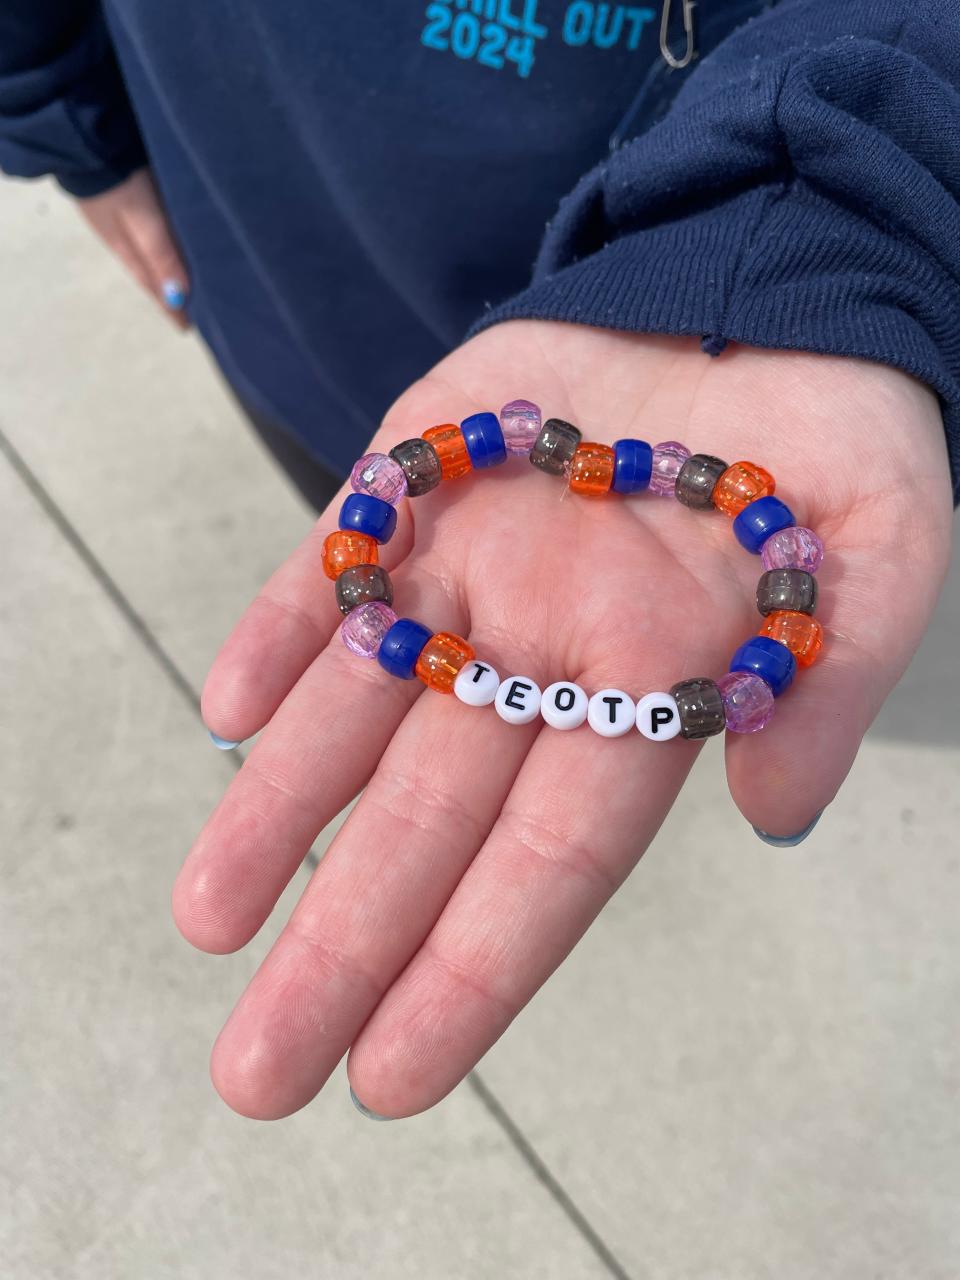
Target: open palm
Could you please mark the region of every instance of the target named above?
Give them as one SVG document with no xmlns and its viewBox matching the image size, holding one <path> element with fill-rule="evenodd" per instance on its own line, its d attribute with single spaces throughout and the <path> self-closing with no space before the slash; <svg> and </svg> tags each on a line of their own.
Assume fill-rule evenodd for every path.
<svg viewBox="0 0 960 1280">
<path fill-rule="evenodd" d="M 285 1116 L 313 1098 L 348 1049 L 351 1085 L 366 1105 L 385 1116 L 413 1115 L 438 1101 L 464 1077 L 568 953 L 640 858 L 681 788 L 699 745 L 679 739 L 657 745 L 636 733 L 608 741 L 585 727 L 563 734 L 536 722 L 520 728 L 352 656 L 340 641 L 334 593 L 319 564 L 323 538 L 335 526 L 340 497 L 249 609 L 215 661 L 204 692 L 203 717 L 216 734 L 239 740 L 268 725 L 193 848 L 175 887 L 174 914 L 185 937 L 207 952 L 235 951 L 258 931 L 321 829 L 360 791 L 364 792 L 217 1041 L 211 1069 L 227 1103 L 248 1116 Z M 383 450 L 432 426 L 524 396 L 581 427 L 585 439 L 681 439 L 691 450 L 756 461 L 771 471 L 799 522 L 817 529 L 826 544 L 818 614 L 828 632 L 824 653 L 778 704 L 773 722 L 758 736 L 727 735 L 728 778 L 734 800 L 748 821 L 776 834 L 798 831 L 834 796 L 874 715 L 914 651 L 932 611 L 948 561 L 951 502 L 942 428 L 934 396 L 902 373 L 851 360 L 735 349 L 712 361 L 692 341 L 634 336 L 547 322 L 517 322 L 492 328 L 455 352 L 397 402 L 371 447 Z M 592 499 L 565 493 L 564 484 L 513 458 L 505 467 L 464 477 L 407 504 L 383 558 L 394 580 L 397 613 L 463 636 L 504 676 L 574 680 L 590 692 L 611 686 L 639 695 L 696 675 L 721 676 L 735 647 L 759 627 L 753 594 L 761 566 L 735 542 L 727 516 L 692 511 L 652 494 Z"/>
</svg>

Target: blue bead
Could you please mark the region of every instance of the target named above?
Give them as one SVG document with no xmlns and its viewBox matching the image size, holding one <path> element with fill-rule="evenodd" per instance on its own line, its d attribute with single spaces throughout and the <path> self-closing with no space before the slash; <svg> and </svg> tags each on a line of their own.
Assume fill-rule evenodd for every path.
<svg viewBox="0 0 960 1280">
<path fill-rule="evenodd" d="M 359 533 L 372 537 L 379 543 L 385 543 L 393 536 L 397 523 L 397 512 L 392 505 L 370 494 L 354 493 L 347 497 L 341 508 L 339 520 L 341 529 Z"/>
<path fill-rule="evenodd" d="M 389 674 L 402 679 L 414 679 L 417 660 L 426 643 L 431 639 L 433 633 L 421 624 L 410 619 L 402 618 L 397 620 L 384 636 L 377 654 L 377 658 L 380 664 Z"/>
<path fill-rule="evenodd" d="M 781 500 L 774 496 L 765 496 L 750 503 L 738 514 L 733 523 L 733 530 L 738 541 L 749 552 L 759 554 L 765 541 L 773 534 L 796 524 L 795 518 L 790 510 Z"/>
<path fill-rule="evenodd" d="M 482 412 L 466 418 L 460 425 L 474 469 L 488 468 L 503 463 L 507 456 L 503 434 L 497 416 L 491 412 Z"/>
<path fill-rule="evenodd" d="M 743 672 L 758 675 L 769 684 L 775 698 L 784 692 L 792 682 L 796 671 L 796 660 L 790 650 L 778 641 L 766 636 L 758 635 L 748 640 L 737 649 L 730 663 L 730 672 Z"/>
<path fill-rule="evenodd" d="M 620 493 L 632 493 L 646 488 L 649 484 L 652 472 L 652 447 L 648 442 L 632 439 L 622 439 L 615 442 L 614 449 L 615 453 L 614 474 L 612 489 Z"/>
</svg>

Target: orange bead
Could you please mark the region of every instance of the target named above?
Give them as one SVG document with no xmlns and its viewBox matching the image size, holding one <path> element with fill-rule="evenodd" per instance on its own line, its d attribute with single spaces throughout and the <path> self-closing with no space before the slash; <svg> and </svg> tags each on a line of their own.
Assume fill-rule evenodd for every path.
<svg viewBox="0 0 960 1280">
<path fill-rule="evenodd" d="M 785 645 L 793 654 L 799 666 L 808 667 L 816 661 L 823 644 L 823 629 L 820 623 L 810 615 L 789 610 L 775 611 L 768 615 L 758 634 L 766 636 Z"/>
<path fill-rule="evenodd" d="M 335 530 L 325 538 L 322 550 L 322 564 L 325 575 L 335 581 L 346 569 L 361 565 L 374 565 L 378 563 L 378 548 L 375 539 L 365 534 L 344 530 Z"/>
<path fill-rule="evenodd" d="M 716 508 L 731 516 L 736 516 L 750 503 L 762 497 L 772 495 L 775 490 L 775 481 L 772 475 L 762 468 L 750 462 L 740 461 L 729 466 L 716 483 L 712 496 L 712 502 Z"/>
<path fill-rule="evenodd" d="M 591 496 L 603 496 L 610 491 L 614 475 L 615 455 L 614 449 L 607 445 L 598 443 L 580 443 L 577 447 L 572 460 L 569 487 L 574 492 Z"/>
<path fill-rule="evenodd" d="M 421 651 L 415 667 L 416 674 L 430 689 L 451 694 L 456 676 L 464 665 L 475 658 L 475 651 L 467 642 L 452 633 L 435 633 Z"/>
<path fill-rule="evenodd" d="M 434 449 L 440 461 L 442 479 L 455 479 L 472 470 L 472 463 L 461 427 L 451 424 L 445 424 L 426 429 L 422 434 L 422 439 L 426 440 Z"/>
</svg>

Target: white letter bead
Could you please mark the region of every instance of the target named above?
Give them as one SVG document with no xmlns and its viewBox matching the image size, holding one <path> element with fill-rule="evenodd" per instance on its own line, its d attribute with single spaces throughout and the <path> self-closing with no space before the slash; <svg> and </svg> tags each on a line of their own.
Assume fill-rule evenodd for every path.
<svg viewBox="0 0 960 1280">
<path fill-rule="evenodd" d="M 557 682 L 551 685 L 543 692 L 540 710 L 543 718 L 551 727 L 562 730 L 574 729 L 582 724 L 587 717 L 588 709 L 588 699 L 584 690 L 575 684 L 568 682 Z"/>
<path fill-rule="evenodd" d="M 606 737 L 618 737 L 632 730 L 637 722 L 636 717 L 636 707 L 632 698 L 622 691 L 614 689 L 605 689 L 593 695 L 589 701 L 587 718 L 591 728 L 600 735 Z"/>
<path fill-rule="evenodd" d="M 680 731 L 680 719 L 677 704 L 671 695 L 661 692 L 652 692 L 639 699 L 636 710 L 636 725 L 641 734 L 648 739 L 659 742 L 673 739 Z"/>
<path fill-rule="evenodd" d="M 507 678 L 500 684 L 495 697 L 495 708 L 500 717 L 508 723 L 520 725 L 532 722 L 540 714 L 541 692 L 536 682 L 526 677 L 515 676 Z"/>
<path fill-rule="evenodd" d="M 480 661 L 470 661 L 462 667 L 454 682 L 453 690 L 457 698 L 464 703 L 471 706 L 486 706 L 495 700 L 500 683 L 499 675 L 490 665 Z"/>
</svg>

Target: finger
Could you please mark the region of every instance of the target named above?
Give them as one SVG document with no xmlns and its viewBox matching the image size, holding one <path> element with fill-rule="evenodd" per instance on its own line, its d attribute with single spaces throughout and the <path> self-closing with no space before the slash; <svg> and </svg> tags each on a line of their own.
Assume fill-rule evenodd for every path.
<svg viewBox="0 0 960 1280">
<path fill-rule="evenodd" d="M 125 229 L 118 223 L 112 222 L 107 226 L 99 227 L 98 231 L 104 241 L 140 286 L 149 293 L 153 291 L 149 272 L 133 243 L 126 234 Z"/>
<path fill-rule="evenodd" d="M 731 795 L 746 819 L 761 832 L 776 839 L 801 841 L 823 809 L 834 799 L 852 765 L 866 731 L 917 648 L 935 604 L 947 568 L 946 539 L 940 539 L 925 517 L 922 526 L 907 512 L 899 526 L 891 502 L 884 509 L 885 536 L 889 538 L 889 554 L 878 553 L 875 520 L 854 522 L 853 528 L 826 539 L 827 551 L 817 577 L 820 590 L 816 616 L 824 628 L 824 647 L 816 663 L 808 668 L 798 667 L 792 688 L 776 702 L 774 717 L 760 734 L 726 734 L 726 766 Z M 899 570 L 903 563 L 911 564 L 910 580 L 905 583 Z M 933 486 L 928 497 L 935 502 Z"/>
<path fill-rule="evenodd" d="M 144 172 L 130 190 L 130 197 L 121 208 L 120 214 L 126 233 L 144 265 L 150 291 L 173 322 L 185 330 L 190 325 L 184 310 L 189 296 L 190 282 L 188 270 L 177 245 L 164 207 L 151 175 Z"/>
<path fill-rule="evenodd" d="M 365 792 L 328 851 L 283 934 L 233 1012 L 215 1046 L 211 1068 L 215 1084 L 227 1102 L 243 1114 L 269 1118 L 288 1114 L 306 1104 L 320 1089 L 387 988 L 428 933 L 492 826 L 539 725 L 507 726 L 490 707 L 480 711 L 431 690 L 417 702 L 398 731 Z M 469 740 L 470 751 L 450 751 L 450 743 Z"/>
<path fill-rule="evenodd" d="M 322 566 L 322 548 L 327 535 L 336 528 L 339 509 L 351 486 L 346 482 L 299 547 L 269 579 L 222 646 L 205 681 L 201 699 L 201 715 L 208 729 L 230 742 L 242 742 L 265 725 L 312 662 L 329 642 L 344 619 L 336 603 L 334 583 L 325 576 Z M 398 528 L 390 542 L 380 548 L 379 561 L 390 571 L 404 560 L 412 545 L 413 527 L 407 503 L 398 508 Z"/>
<path fill-rule="evenodd" d="M 422 946 L 378 1006 L 350 1050 L 348 1069 L 352 1087 L 364 1104 L 385 1117 L 409 1116 L 430 1107 L 451 1090 L 472 1068 L 567 955 L 643 853 L 669 809 L 695 757 L 695 745 L 679 740 L 661 746 L 636 735 L 618 740 L 601 739 L 585 726 L 568 733 L 544 730 L 528 756 L 496 826 Z"/>
<path fill-rule="evenodd" d="M 260 928 L 322 829 L 353 799 L 368 780 L 390 739 L 424 687 L 420 679 L 404 680 L 391 677 L 374 661 L 365 661 L 348 651 L 336 633 L 279 708 L 195 842 L 174 885 L 173 910 L 178 927 L 188 940 L 202 950 L 223 954 L 243 946 Z M 441 577 L 422 569 L 400 575 L 398 586 L 413 612 L 442 619 L 454 631 L 464 623 L 462 608 Z"/>
</svg>

